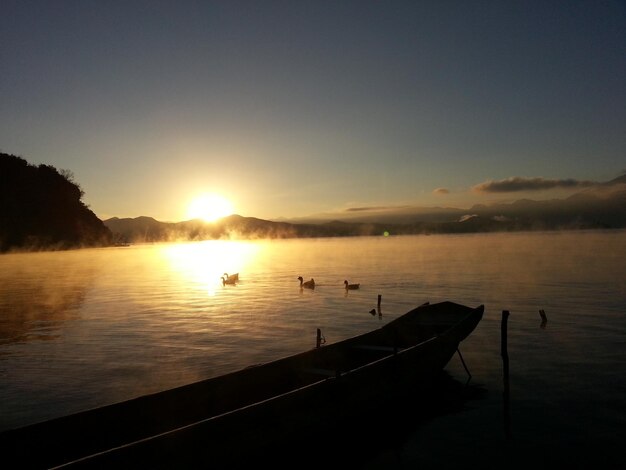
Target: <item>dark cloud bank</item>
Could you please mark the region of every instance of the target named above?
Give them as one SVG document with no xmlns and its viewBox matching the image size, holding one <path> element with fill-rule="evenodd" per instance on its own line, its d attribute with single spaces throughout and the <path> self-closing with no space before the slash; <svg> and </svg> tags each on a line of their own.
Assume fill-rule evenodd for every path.
<svg viewBox="0 0 626 470">
<path fill-rule="evenodd" d="M 518 177 L 512 177 L 497 181 L 489 181 L 476 185 L 472 188 L 474 192 L 496 193 L 543 190 L 562 188 L 568 189 L 577 188 L 583 188 L 597 186 L 598 182 L 570 179 L 547 179 L 539 177 L 530 178 Z"/>
</svg>

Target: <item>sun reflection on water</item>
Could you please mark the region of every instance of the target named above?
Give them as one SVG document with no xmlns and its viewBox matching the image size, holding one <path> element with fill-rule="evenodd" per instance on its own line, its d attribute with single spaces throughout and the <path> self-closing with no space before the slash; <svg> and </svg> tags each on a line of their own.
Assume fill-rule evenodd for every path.
<svg viewBox="0 0 626 470">
<path fill-rule="evenodd" d="M 181 274 L 184 281 L 191 285 L 198 286 L 210 296 L 214 296 L 217 288 L 223 288 L 222 277 L 225 273 L 231 274 L 248 271 L 247 267 L 252 264 L 259 250 L 259 245 L 253 243 L 237 241 L 209 240 L 211 241 L 172 244 L 164 247 L 163 251 L 171 264 L 173 270 Z"/>
</svg>

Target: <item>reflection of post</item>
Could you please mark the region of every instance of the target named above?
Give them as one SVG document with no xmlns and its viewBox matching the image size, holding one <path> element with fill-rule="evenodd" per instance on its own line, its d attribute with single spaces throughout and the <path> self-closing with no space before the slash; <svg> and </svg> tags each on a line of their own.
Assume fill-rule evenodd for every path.
<svg viewBox="0 0 626 470">
<path fill-rule="evenodd" d="M 545 329 L 547 322 L 547 317 L 544 310 L 540 308 L 539 313 L 540 315 L 542 320 L 540 326 L 540 328 Z"/>
<path fill-rule="evenodd" d="M 501 333 L 501 354 L 503 362 L 503 380 L 504 384 L 503 399 L 503 405 L 505 433 L 507 439 L 511 439 L 510 424 L 510 415 L 509 410 L 510 406 L 509 399 L 509 362 L 508 351 L 507 326 L 509 314 L 510 314 L 508 310 L 502 310 Z"/>
</svg>

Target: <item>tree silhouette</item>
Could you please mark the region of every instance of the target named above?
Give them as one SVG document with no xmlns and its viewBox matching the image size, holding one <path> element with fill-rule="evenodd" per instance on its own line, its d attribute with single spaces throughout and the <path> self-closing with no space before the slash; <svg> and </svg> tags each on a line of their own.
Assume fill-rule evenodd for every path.
<svg viewBox="0 0 626 470">
<path fill-rule="evenodd" d="M 21 157 L 0 152 L 0 252 L 15 249 L 65 249 L 86 246 L 100 246 L 110 244 L 112 239 L 112 233 L 81 200 L 85 193 L 75 181 L 73 173 L 68 170 L 58 171 L 54 166 L 42 164 L 38 166 L 30 164 Z"/>
</svg>

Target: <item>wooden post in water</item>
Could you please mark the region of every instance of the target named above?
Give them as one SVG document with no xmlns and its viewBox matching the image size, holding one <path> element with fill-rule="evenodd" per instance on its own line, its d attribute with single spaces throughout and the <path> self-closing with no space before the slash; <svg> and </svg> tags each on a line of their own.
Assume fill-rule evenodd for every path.
<svg viewBox="0 0 626 470">
<path fill-rule="evenodd" d="M 382 295 L 380 294 L 378 294 L 377 307 L 377 309 L 379 317 L 383 316 L 382 315 L 381 308 L 381 301 Z"/>
<path fill-rule="evenodd" d="M 322 338 L 321 329 L 317 327 L 316 347 L 316 348 L 320 348 L 320 347 L 322 343 Z"/>
<path fill-rule="evenodd" d="M 508 348 L 507 329 L 508 318 L 510 313 L 507 309 L 502 311 L 501 332 L 501 354 L 503 361 L 504 378 L 508 384 L 509 368 Z"/>
<path fill-rule="evenodd" d="M 503 381 L 504 385 L 503 398 L 503 406 L 504 420 L 505 434 L 508 440 L 511 438 L 510 423 L 510 415 L 509 410 L 510 406 L 509 397 L 509 363 L 508 350 L 507 327 L 509 314 L 510 314 L 508 310 L 502 310 L 501 333 L 501 354 L 503 362 Z"/>
</svg>

